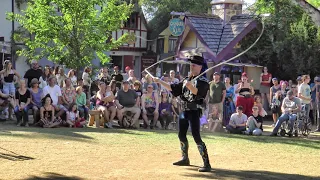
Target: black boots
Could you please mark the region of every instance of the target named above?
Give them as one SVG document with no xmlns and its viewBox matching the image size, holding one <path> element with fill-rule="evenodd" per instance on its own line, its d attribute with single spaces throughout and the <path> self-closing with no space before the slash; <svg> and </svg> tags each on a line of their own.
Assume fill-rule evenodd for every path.
<svg viewBox="0 0 320 180">
<path fill-rule="evenodd" d="M 197 144 L 197 145 L 199 152 L 203 160 L 204 164 L 205 165 L 197 170 L 200 172 L 210 172 L 211 170 L 211 166 L 209 162 L 209 158 L 208 156 L 207 149 L 204 142 L 203 142 L 199 144 Z"/>
<path fill-rule="evenodd" d="M 180 142 L 181 149 L 182 153 L 182 159 L 180 161 L 173 163 L 173 165 L 180 166 L 189 166 L 190 164 L 190 162 L 188 156 L 188 148 L 189 146 L 187 141 L 185 142 Z"/>
</svg>

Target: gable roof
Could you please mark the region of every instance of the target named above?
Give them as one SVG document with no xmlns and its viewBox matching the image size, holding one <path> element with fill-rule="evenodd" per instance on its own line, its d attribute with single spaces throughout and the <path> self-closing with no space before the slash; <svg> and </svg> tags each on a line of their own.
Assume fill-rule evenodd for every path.
<svg viewBox="0 0 320 180">
<path fill-rule="evenodd" d="M 230 21 L 227 24 L 223 25 L 223 21 L 220 17 L 216 16 L 200 16 L 186 15 L 187 22 L 191 27 L 192 30 L 197 34 L 200 41 L 204 43 L 210 50 L 216 56 L 222 52 L 231 42 L 235 41 L 239 41 L 243 38 L 238 36 L 244 36 L 249 32 L 243 33 L 248 26 L 255 21 L 252 15 L 247 15 L 241 14 L 243 15 L 237 15 L 232 17 Z"/>
</svg>

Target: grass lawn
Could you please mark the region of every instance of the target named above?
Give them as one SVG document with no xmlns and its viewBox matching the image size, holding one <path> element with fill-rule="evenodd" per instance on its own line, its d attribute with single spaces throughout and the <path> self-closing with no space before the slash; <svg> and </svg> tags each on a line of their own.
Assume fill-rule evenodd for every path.
<svg viewBox="0 0 320 180">
<path fill-rule="evenodd" d="M 168 180 L 189 179 L 264 179 L 268 180 L 287 179 L 320 179 L 320 136 L 314 135 L 310 139 L 296 138 L 277 138 L 265 136 L 259 137 L 224 134 L 202 133 L 203 140 L 207 145 L 213 171 L 208 173 L 197 173 L 198 166 L 202 166 L 202 161 L 192 137 L 188 136 L 190 146 L 189 153 L 192 166 L 186 167 L 180 167 L 172 166 L 172 162 L 180 159 L 179 143 L 176 131 L 164 131 L 160 130 L 150 131 L 139 130 L 103 129 L 88 128 L 84 129 L 71 129 L 67 128 L 51 129 L 14 127 L 13 124 L 0 123 L 0 179 L 25 179 L 29 180 L 38 179 L 68 179 L 72 180 L 89 179 L 117 179 L 121 180 L 134 179 L 164 179 Z"/>
</svg>

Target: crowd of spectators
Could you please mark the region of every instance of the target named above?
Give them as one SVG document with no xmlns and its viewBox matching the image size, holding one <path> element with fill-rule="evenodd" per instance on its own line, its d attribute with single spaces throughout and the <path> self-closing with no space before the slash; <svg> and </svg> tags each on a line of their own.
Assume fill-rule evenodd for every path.
<svg viewBox="0 0 320 180">
<path fill-rule="evenodd" d="M 0 110 L 2 119 L 13 119 L 14 114 L 17 121 L 17 126 L 29 126 L 29 112 L 33 112 L 33 125 L 44 127 L 57 127 L 61 126 L 72 127 L 86 127 L 91 109 L 101 112 L 104 128 L 114 128 L 114 120 L 118 120 L 120 127 L 127 123 L 123 118 L 129 111 L 132 115 L 132 120 L 129 124 L 129 128 L 140 128 L 140 119 L 143 123 L 142 128 L 148 128 L 175 129 L 177 120 L 180 114 L 179 99 L 175 97 L 166 89 L 153 81 L 152 77 L 142 71 L 142 79 L 137 78 L 134 70 L 129 67 L 125 67 L 125 73 L 121 74 L 119 67 L 113 66 L 113 73 L 109 74 L 109 69 L 105 67 L 101 68 L 98 74 L 94 76 L 90 67 L 85 67 L 81 77 L 72 68 L 67 74 L 62 66 L 53 68 L 48 66 L 40 67 L 37 61 L 32 61 L 30 69 L 22 77 L 13 69 L 10 60 L 5 60 L 4 68 L 0 73 L 2 81 L 2 91 L 0 91 Z M 223 81 L 219 72 L 215 72 L 212 77 L 212 81 L 209 82 L 210 88 L 207 96 L 201 125 L 208 131 L 222 131 L 224 126 L 227 132 L 257 135 L 261 135 L 263 130 L 263 120 L 269 110 L 272 115 L 274 130 L 272 135 L 276 134 L 282 122 L 288 119 L 296 118 L 287 112 L 287 108 L 295 109 L 296 113 L 303 103 L 312 123 L 316 124 L 317 119 L 320 78 L 316 77 L 314 83 L 310 84 L 310 76 L 306 75 L 297 78 L 297 83 L 281 81 L 271 75 L 265 66 L 260 81 L 259 95 L 256 92 L 246 73 L 242 74 L 241 78 L 234 86 L 229 77 L 224 77 Z M 178 83 L 183 79 L 172 70 L 162 75 L 162 80 L 171 84 Z M 264 108 L 266 103 L 268 108 Z"/>
</svg>

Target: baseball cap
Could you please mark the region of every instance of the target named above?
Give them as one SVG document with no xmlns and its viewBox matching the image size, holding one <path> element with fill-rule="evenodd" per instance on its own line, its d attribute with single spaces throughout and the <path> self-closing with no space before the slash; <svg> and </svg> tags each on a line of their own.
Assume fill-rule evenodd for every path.
<svg viewBox="0 0 320 180">
<path fill-rule="evenodd" d="M 300 76 L 298 76 L 296 80 L 298 81 L 302 81 L 302 77 Z"/>
<path fill-rule="evenodd" d="M 129 81 L 123 81 L 123 84 L 130 84 Z"/>
<path fill-rule="evenodd" d="M 278 81 L 278 79 L 274 77 L 273 79 L 272 77 L 272 81 Z"/>
<path fill-rule="evenodd" d="M 132 69 L 128 66 L 126 66 L 125 70 L 129 70 Z"/>
<path fill-rule="evenodd" d="M 319 82 L 320 82 L 320 77 L 316 76 L 314 79 L 314 81 Z"/>
<path fill-rule="evenodd" d="M 219 75 L 220 77 L 220 73 L 218 72 L 214 72 L 213 76 L 214 75 Z"/>
</svg>

